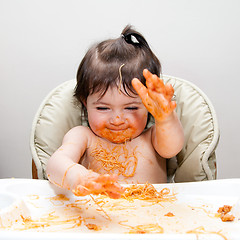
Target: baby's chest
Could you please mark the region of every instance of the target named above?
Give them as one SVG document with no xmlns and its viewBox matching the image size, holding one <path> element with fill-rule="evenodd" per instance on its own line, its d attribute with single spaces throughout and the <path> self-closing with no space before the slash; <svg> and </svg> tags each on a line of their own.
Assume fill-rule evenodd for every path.
<svg viewBox="0 0 240 240">
<path fill-rule="evenodd" d="M 158 159 L 155 151 L 150 144 L 139 143 L 129 144 L 121 144 L 117 145 L 105 144 L 99 142 L 87 149 L 87 153 L 85 159 L 85 167 L 101 174 L 105 173 L 122 175 L 124 177 L 133 177 L 139 169 L 151 167 L 157 167 L 158 163 Z"/>
</svg>

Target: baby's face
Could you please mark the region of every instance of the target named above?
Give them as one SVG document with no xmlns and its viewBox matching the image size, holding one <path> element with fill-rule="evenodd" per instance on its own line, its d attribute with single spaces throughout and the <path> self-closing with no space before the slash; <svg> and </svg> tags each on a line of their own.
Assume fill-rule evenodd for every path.
<svg viewBox="0 0 240 240">
<path fill-rule="evenodd" d="M 88 114 L 88 118 L 89 124 L 93 132 L 98 136 L 106 139 L 114 143 L 123 143 L 128 140 L 132 139 L 140 135 L 143 131 L 145 127 L 147 122 L 148 112 L 138 95 L 132 95 L 132 97 L 128 96 L 118 90 L 117 86 L 109 89 L 104 96 L 100 98 L 100 93 L 95 93 L 89 96 L 88 96 L 86 105 Z"/>
</svg>

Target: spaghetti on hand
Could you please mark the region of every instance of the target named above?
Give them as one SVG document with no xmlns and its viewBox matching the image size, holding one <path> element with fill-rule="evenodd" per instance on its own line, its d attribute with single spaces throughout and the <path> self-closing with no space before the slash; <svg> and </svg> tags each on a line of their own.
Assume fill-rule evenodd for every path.
<svg viewBox="0 0 240 240">
<path fill-rule="evenodd" d="M 88 172 L 90 172 L 82 182 L 81 184 L 77 185 L 77 187 L 73 190 L 71 191 L 77 196 L 84 196 L 92 194 L 96 195 L 101 194 L 105 194 L 112 198 L 116 199 L 121 197 L 122 193 L 124 193 L 125 189 L 125 188 L 120 185 L 117 181 L 118 180 L 118 176 L 116 174 L 112 175 L 107 174 L 101 175 L 91 171 Z"/>
</svg>

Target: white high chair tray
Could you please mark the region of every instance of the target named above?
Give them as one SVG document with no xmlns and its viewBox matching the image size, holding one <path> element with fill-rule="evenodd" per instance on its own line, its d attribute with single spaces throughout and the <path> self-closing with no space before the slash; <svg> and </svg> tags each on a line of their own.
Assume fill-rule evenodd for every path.
<svg viewBox="0 0 240 240">
<path fill-rule="evenodd" d="M 5 198 L 4 206 L 0 206 L 0 239 L 46 239 L 79 239 L 92 240 L 97 238 L 106 240 L 119 239 L 145 239 L 185 239 L 239 239 L 240 233 L 240 208 L 239 204 L 240 192 L 240 179 L 215 180 L 200 182 L 165 184 L 158 184 L 153 186 L 158 190 L 168 188 L 175 199 L 163 201 L 158 203 L 139 200 L 129 201 L 125 199 L 112 200 L 107 197 L 99 196 L 76 197 L 70 192 L 56 187 L 44 180 L 20 179 L 0 179 L 0 196 L 9 195 L 10 197 L 15 196 L 17 201 L 21 203 L 18 207 L 14 206 L 16 211 L 6 205 L 7 197 L 0 198 L 0 204 Z M 232 213 L 235 217 L 234 221 L 228 222 L 223 222 L 216 211 L 224 205 L 228 205 L 233 206 Z M 11 218 L 10 225 L 7 218 Z"/>
</svg>

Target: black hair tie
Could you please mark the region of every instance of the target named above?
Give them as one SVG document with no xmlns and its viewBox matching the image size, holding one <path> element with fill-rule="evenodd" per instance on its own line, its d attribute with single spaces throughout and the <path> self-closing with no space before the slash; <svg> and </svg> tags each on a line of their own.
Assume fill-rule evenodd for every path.
<svg viewBox="0 0 240 240">
<path fill-rule="evenodd" d="M 145 46 L 145 47 L 149 48 L 149 46 L 145 39 L 140 35 L 136 33 L 129 33 L 125 35 L 123 33 L 122 36 L 127 43 L 129 44 L 141 46 Z"/>
</svg>

